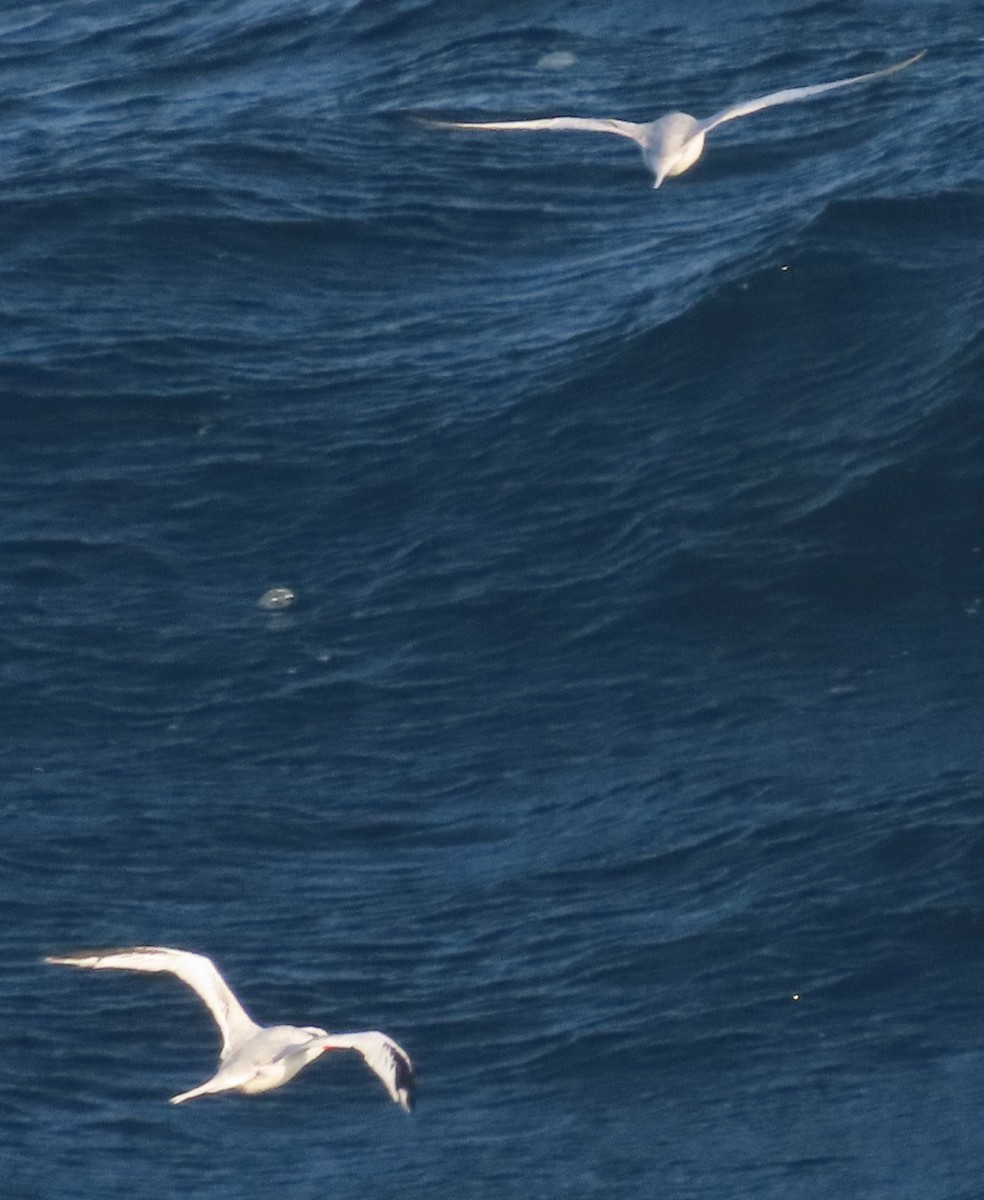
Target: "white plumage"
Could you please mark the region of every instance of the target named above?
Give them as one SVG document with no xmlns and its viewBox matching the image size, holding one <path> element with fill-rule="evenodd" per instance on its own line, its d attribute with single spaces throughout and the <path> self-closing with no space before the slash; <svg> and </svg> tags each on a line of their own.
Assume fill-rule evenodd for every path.
<svg viewBox="0 0 984 1200">
<path fill-rule="evenodd" d="M 644 159 L 654 176 L 654 187 L 659 188 L 665 178 L 681 174 L 692 166 L 701 156 L 706 135 L 721 124 L 773 106 L 810 99 L 832 90 L 881 78 L 911 66 L 925 55 L 923 51 L 902 62 L 873 72 L 820 84 L 788 88 L 729 106 L 711 117 L 701 120 L 681 112 L 674 112 L 647 123 L 637 123 L 611 118 L 558 117 L 496 122 L 469 122 L 425 120 L 425 124 L 438 127 L 472 130 L 509 131 L 516 130 L 541 131 L 582 131 L 608 133 L 630 138 L 640 146 Z"/>
<path fill-rule="evenodd" d="M 174 1105 L 207 1094 L 229 1091 L 252 1094 L 280 1087 L 320 1055 L 331 1050 L 353 1050 L 360 1054 L 373 1072 L 381 1079 L 390 1097 L 409 1113 L 412 1106 L 414 1077 L 412 1063 L 406 1051 L 387 1035 L 374 1031 L 332 1035 L 319 1027 L 259 1026 L 248 1015 L 211 960 L 205 956 L 166 947 L 136 947 L 47 957 L 44 962 L 87 969 L 112 969 L 171 973 L 198 994 L 215 1020 L 223 1040 L 217 1074 L 199 1086 L 170 1098 Z"/>
</svg>

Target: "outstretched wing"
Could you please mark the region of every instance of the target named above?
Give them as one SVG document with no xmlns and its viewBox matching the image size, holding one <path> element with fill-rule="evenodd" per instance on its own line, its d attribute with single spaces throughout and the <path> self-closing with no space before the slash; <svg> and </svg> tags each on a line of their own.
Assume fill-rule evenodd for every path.
<svg viewBox="0 0 984 1200">
<path fill-rule="evenodd" d="M 90 969 L 117 969 L 147 972 L 167 972 L 173 974 L 198 994 L 214 1018 L 223 1039 L 222 1052 L 256 1032 L 259 1028 L 249 1017 L 210 959 L 190 952 L 163 947 L 135 947 L 74 953 L 66 956 L 49 956 L 44 962 Z"/>
<path fill-rule="evenodd" d="M 603 118 L 551 117 L 538 119 L 495 122 L 465 122 L 447 121 L 418 118 L 421 123 L 434 127 L 476 130 L 507 131 L 514 130 L 549 131 L 582 131 L 608 133 L 628 137 L 641 145 L 644 135 L 642 126 L 623 120 Z"/>
<path fill-rule="evenodd" d="M 326 1050 L 341 1049 L 350 1049 L 358 1052 L 372 1071 L 381 1079 L 390 1097 L 409 1113 L 413 1107 L 414 1077 L 413 1065 L 407 1052 L 392 1039 L 378 1030 L 347 1034 L 329 1035 L 324 1044 Z"/>
<path fill-rule="evenodd" d="M 805 100 L 836 89 L 869 81 L 895 73 L 919 61 L 926 54 L 925 50 L 902 62 L 873 72 L 825 83 L 781 90 L 767 95 L 736 104 L 698 123 L 699 130 L 705 134 L 725 122 L 742 117 L 772 106 Z"/>
</svg>

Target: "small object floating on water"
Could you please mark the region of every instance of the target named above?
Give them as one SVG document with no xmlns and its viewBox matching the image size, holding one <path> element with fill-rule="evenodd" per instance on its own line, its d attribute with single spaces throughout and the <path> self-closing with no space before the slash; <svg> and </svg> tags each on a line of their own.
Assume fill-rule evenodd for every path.
<svg viewBox="0 0 984 1200">
<path fill-rule="evenodd" d="M 290 589 L 285 587 L 273 587 L 264 592 L 258 602 L 258 606 L 269 611 L 278 611 L 292 606 L 296 599 L 295 593 Z"/>
<path fill-rule="evenodd" d="M 576 56 L 568 51 L 553 51 L 542 54 L 535 64 L 538 69 L 551 70 L 563 70 L 573 66 L 576 61 Z"/>
<path fill-rule="evenodd" d="M 553 117 L 539 119 L 493 122 L 461 122 L 416 118 L 426 125 L 453 129 L 503 131 L 512 130 L 568 130 L 609 133 L 629 138 L 640 146 L 645 162 L 654 175 L 654 188 L 659 188 L 665 178 L 680 175 L 694 165 L 701 155 L 706 135 L 723 123 L 745 116 L 769 107 L 809 99 L 832 90 L 881 78 L 911 66 L 925 55 L 925 50 L 902 62 L 873 72 L 820 84 L 788 88 L 733 105 L 708 118 L 701 120 L 683 112 L 672 112 L 656 120 L 641 124 L 613 118 Z"/>
<path fill-rule="evenodd" d="M 209 958 L 186 951 L 162 947 L 134 947 L 46 957 L 45 963 L 92 969 L 113 969 L 172 973 L 200 996 L 218 1026 L 222 1039 L 218 1073 L 200 1086 L 171 1097 L 171 1104 L 178 1104 L 202 1095 L 233 1091 L 250 1095 L 278 1088 L 326 1051 L 355 1050 L 382 1081 L 390 1097 L 409 1113 L 413 1104 L 414 1070 L 407 1052 L 383 1032 L 373 1031 L 333 1035 L 320 1028 L 282 1025 L 262 1027 L 254 1023 Z"/>
</svg>

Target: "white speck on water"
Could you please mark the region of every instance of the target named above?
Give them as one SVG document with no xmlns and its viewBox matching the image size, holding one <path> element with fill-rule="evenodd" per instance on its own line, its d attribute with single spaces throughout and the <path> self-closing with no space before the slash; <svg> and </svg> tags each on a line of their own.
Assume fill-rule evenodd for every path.
<svg viewBox="0 0 984 1200">
<path fill-rule="evenodd" d="M 576 61 L 576 57 L 573 53 L 566 51 L 553 51 L 542 55 L 536 64 L 537 69 L 550 70 L 561 70 L 570 68 Z"/>
<path fill-rule="evenodd" d="M 269 611 L 278 611 L 291 607 L 294 603 L 296 598 L 295 594 L 291 589 L 284 587 L 273 587 L 264 592 L 258 602 L 258 606 Z"/>
</svg>

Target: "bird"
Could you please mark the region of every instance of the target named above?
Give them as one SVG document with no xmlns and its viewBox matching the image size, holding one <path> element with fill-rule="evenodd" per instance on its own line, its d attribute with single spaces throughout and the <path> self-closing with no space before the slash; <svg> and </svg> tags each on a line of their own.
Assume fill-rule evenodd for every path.
<svg viewBox="0 0 984 1200">
<path fill-rule="evenodd" d="M 321 1028 L 284 1025 L 261 1027 L 250 1018 L 209 957 L 183 950 L 153 945 L 126 948 L 97 950 L 45 957 L 44 963 L 87 969 L 110 969 L 171 973 L 198 994 L 217 1024 L 222 1040 L 218 1069 L 213 1077 L 200 1085 L 170 1098 L 170 1104 L 180 1104 L 201 1096 L 232 1091 L 250 1095 L 279 1088 L 326 1051 L 354 1049 L 381 1080 L 391 1098 L 408 1114 L 413 1106 L 414 1070 L 409 1054 L 391 1038 L 378 1030 L 334 1035 Z"/>
<path fill-rule="evenodd" d="M 631 139 L 640 146 L 644 160 L 654 177 L 653 187 L 658 190 L 666 178 L 680 175 L 694 165 L 702 154 L 706 136 L 720 125 L 770 107 L 813 98 L 829 91 L 882 78 L 911 66 L 926 55 L 924 50 L 901 62 L 869 73 L 823 83 L 787 88 L 753 99 L 736 103 L 705 119 L 699 119 L 682 112 L 672 112 L 648 123 L 636 123 L 615 118 L 559 117 L 488 122 L 470 122 L 417 118 L 421 123 L 434 127 L 468 130 L 508 131 L 517 130 L 540 131 L 549 130 L 609 133 Z"/>
</svg>

